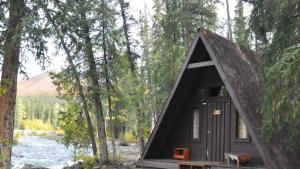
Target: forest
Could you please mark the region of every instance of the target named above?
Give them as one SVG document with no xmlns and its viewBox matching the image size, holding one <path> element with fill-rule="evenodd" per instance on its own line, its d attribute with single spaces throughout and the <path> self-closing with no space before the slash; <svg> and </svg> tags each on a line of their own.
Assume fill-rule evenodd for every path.
<svg viewBox="0 0 300 169">
<path fill-rule="evenodd" d="M 228 0 L 153 0 L 153 7 L 150 11 L 147 5 L 134 16 L 130 10 L 136 4 L 126 0 L 95 0 L 91 1 L 79 0 L 0 0 L 0 59 L 1 73 L 0 96 L 0 168 L 9 169 L 11 165 L 11 147 L 14 129 L 27 129 L 25 123 L 31 120 L 41 120 L 52 129 L 63 131 L 63 143 L 79 147 L 91 147 L 95 162 L 102 164 L 109 164 L 117 160 L 116 149 L 116 140 L 132 141 L 137 142 L 141 150 L 144 148 L 169 94 L 172 89 L 179 71 L 192 43 L 198 28 L 205 28 L 254 51 L 259 57 L 259 76 L 264 85 L 264 95 L 262 99 L 262 126 L 259 130 L 261 136 L 266 143 L 272 143 L 278 137 L 283 139 L 279 140 L 285 159 L 284 164 L 293 166 L 300 151 L 300 87 L 300 0 L 234 0 L 234 17 L 230 16 Z M 57 57 L 65 57 L 64 67 L 61 71 L 49 73 L 58 91 L 58 97 L 17 97 L 16 92 L 18 76 L 26 73 L 25 63 L 31 56 L 45 70 L 53 58 L 48 55 L 49 45 L 55 46 Z M 217 6 L 222 4 L 225 20 L 219 20 Z M 112 155 L 108 151 L 108 141 L 112 143 Z M 245 8 L 251 9 L 249 14 L 245 14 Z"/>
</svg>

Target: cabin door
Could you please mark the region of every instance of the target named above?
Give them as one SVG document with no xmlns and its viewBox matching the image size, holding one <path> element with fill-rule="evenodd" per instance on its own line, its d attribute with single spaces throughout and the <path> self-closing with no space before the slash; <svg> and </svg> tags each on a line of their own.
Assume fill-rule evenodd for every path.
<svg viewBox="0 0 300 169">
<path fill-rule="evenodd" d="M 229 142 L 230 120 L 230 99 L 228 98 L 218 98 L 216 99 L 212 99 L 208 100 L 207 105 L 207 139 L 206 146 L 207 150 L 207 160 L 210 161 L 224 161 L 224 152 L 228 152 L 229 150 Z"/>
</svg>

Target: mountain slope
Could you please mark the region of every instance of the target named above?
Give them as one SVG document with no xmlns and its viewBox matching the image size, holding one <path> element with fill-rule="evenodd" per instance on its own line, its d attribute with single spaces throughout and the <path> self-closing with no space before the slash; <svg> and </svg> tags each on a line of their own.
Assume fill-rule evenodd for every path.
<svg viewBox="0 0 300 169">
<path fill-rule="evenodd" d="M 23 80 L 19 82 L 18 83 L 17 95 L 20 96 L 54 96 L 57 94 L 56 87 L 52 82 L 52 80 L 48 74 L 49 73 L 42 73 L 42 74 L 32 77 L 27 80 Z"/>
</svg>

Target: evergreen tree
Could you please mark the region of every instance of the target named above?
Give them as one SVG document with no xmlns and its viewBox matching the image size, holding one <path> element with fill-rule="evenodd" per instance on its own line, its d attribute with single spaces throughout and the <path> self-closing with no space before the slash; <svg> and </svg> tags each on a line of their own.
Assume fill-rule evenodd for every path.
<svg viewBox="0 0 300 169">
<path fill-rule="evenodd" d="M 1 123 L 0 128 L 0 160 L 0 167 L 6 169 L 11 169 L 11 145 L 13 138 L 14 123 L 13 125 L 14 118 L 14 114 L 16 101 L 17 77 L 18 77 L 19 65 L 20 51 L 22 28 L 23 27 L 22 22 L 25 12 L 25 4 L 24 0 L 11 0 L 9 3 L 9 18 L 8 25 L 5 37 L 3 49 L 2 48 L 4 60 L 3 60 L 1 80 L 0 85 L 5 91 L 0 97 L 0 119 Z"/>
<path fill-rule="evenodd" d="M 10 168 L 11 150 L 11 144 L 13 137 L 13 133 L 14 125 L 13 125 L 16 100 L 17 79 L 19 71 L 24 74 L 22 63 L 24 56 L 21 60 L 21 41 L 25 50 L 32 52 L 39 64 L 43 67 L 45 67 L 45 63 L 47 59 L 46 52 L 46 48 L 45 44 L 47 43 L 46 39 L 48 31 L 42 17 L 39 17 L 40 13 L 38 13 L 36 1 L 12 0 L 10 1 L 1 1 L 0 23 L 2 30 L 0 31 L 5 31 L 5 34 L 1 33 L 0 48 L 1 54 L 3 58 L 1 81 L 0 87 L 1 91 L 0 102 L 1 107 L 0 112 L 0 121 L 2 121 L 0 128 L 0 141 L 1 139 L 0 147 L 3 147 L 3 161 L 1 161 L 0 167 L 5 169 Z"/>
<path fill-rule="evenodd" d="M 141 150 L 143 150 L 145 146 L 144 130 L 143 125 L 143 115 L 141 103 L 140 101 L 142 93 L 139 89 L 139 72 L 138 67 L 136 63 L 138 55 L 133 51 L 132 44 L 130 40 L 128 18 L 126 10 L 128 9 L 128 3 L 124 3 L 126 2 L 123 0 L 119 0 L 121 14 L 123 22 L 123 33 L 125 38 L 126 48 L 126 55 L 127 61 L 129 65 L 129 69 L 131 77 L 131 84 L 134 86 L 130 92 L 134 98 L 131 98 L 132 104 L 136 109 L 132 109 L 136 112 L 137 129 L 137 133 L 140 144 Z"/>
<path fill-rule="evenodd" d="M 59 36 L 57 37 L 61 44 L 64 40 L 65 45 L 64 50 L 70 47 L 70 53 L 73 53 L 75 57 L 69 58 L 68 61 L 71 66 L 70 66 L 74 71 L 75 63 L 73 67 L 70 61 L 74 61 L 83 60 L 85 64 L 81 67 L 87 72 L 84 72 L 84 77 L 88 84 L 89 103 L 93 106 L 93 110 L 95 113 L 97 130 L 99 145 L 98 150 L 99 148 L 100 162 L 103 163 L 108 163 L 108 157 L 105 126 L 104 115 L 104 110 L 105 110 L 103 98 L 103 86 L 98 83 L 102 80 L 102 74 L 100 74 L 101 62 L 98 61 L 99 58 L 96 54 L 96 50 L 100 45 L 98 47 L 99 41 L 101 44 L 102 30 L 101 32 L 103 18 L 98 15 L 102 12 L 109 16 L 108 10 L 102 7 L 110 3 L 103 1 L 97 1 L 96 5 L 82 1 L 77 2 L 55 2 L 55 8 L 57 8 L 57 15 L 59 20 L 53 19 L 52 24 L 56 21 L 56 27 L 61 27 L 61 31 L 66 35 L 65 37 Z M 60 30 L 59 30 L 54 33 L 59 34 Z"/>
<path fill-rule="evenodd" d="M 250 18 L 250 24 L 251 28 L 259 42 L 259 48 L 262 55 L 260 69 L 261 79 L 265 84 L 264 88 L 265 94 L 263 99 L 262 112 L 262 122 L 261 131 L 262 137 L 266 143 L 267 152 L 271 158 L 268 162 L 271 168 L 297 168 L 299 165 L 299 156 L 300 152 L 299 145 L 300 134 L 299 130 L 293 130 L 293 128 L 299 128 L 299 101 L 294 101 L 299 99 L 299 90 L 293 86 L 299 85 L 299 67 L 300 23 L 300 9 L 299 11 L 300 1 L 294 0 L 291 1 L 287 0 L 258 0 L 253 2 L 253 9 Z"/>
<path fill-rule="evenodd" d="M 176 76 L 184 59 L 192 40 L 196 33 L 196 31 L 199 27 L 203 27 L 215 31 L 217 26 L 216 5 L 219 2 L 215 0 L 206 0 L 200 1 L 194 0 L 180 1 L 166 0 L 168 1 L 156 0 L 154 2 L 154 19 L 153 28 L 151 32 L 150 62 L 149 65 L 151 69 L 150 75 L 154 86 L 153 91 L 155 91 L 155 99 L 157 112 L 159 113 L 165 100 L 175 81 Z"/>
<path fill-rule="evenodd" d="M 157 119 L 158 119 L 158 115 L 156 106 L 155 101 L 155 95 L 154 86 L 152 83 L 151 75 L 150 58 L 150 43 L 151 45 L 150 36 L 150 27 L 147 14 L 146 7 L 145 8 L 143 13 L 140 11 L 139 25 L 140 33 L 139 33 L 141 41 L 142 55 L 141 60 L 142 58 L 141 71 L 141 76 L 142 84 L 145 85 L 145 90 L 143 100 L 143 105 L 145 105 L 144 111 L 148 112 L 150 112 L 146 114 L 151 117 L 149 118 L 145 117 L 146 119 L 150 119 L 151 118 L 150 124 L 148 126 L 146 121 L 144 121 L 144 125 L 146 129 L 149 128 L 153 128 Z"/>
<path fill-rule="evenodd" d="M 19 128 L 22 121 L 23 120 L 27 119 L 27 115 L 26 108 L 22 100 L 23 99 L 17 98 L 16 106 L 15 117 L 14 127 L 17 128 Z"/>
<path fill-rule="evenodd" d="M 87 124 L 88 133 L 92 144 L 93 155 L 97 158 L 97 147 L 94 132 L 94 127 L 93 127 L 88 107 L 88 105 L 86 97 L 84 93 L 83 87 L 81 83 L 79 72 L 78 72 L 73 60 L 72 53 L 69 48 L 65 41 L 64 35 L 62 35 L 58 25 L 57 26 L 58 19 L 54 20 L 47 8 L 46 9 L 46 5 L 44 8 L 46 15 L 47 18 L 51 23 L 53 27 L 55 37 L 57 37 L 59 45 L 63 48 L 67 56 L 67 59 L 70 66 L 70 70 L 71 74 L 75 80 L 75 83 L 74 88 L 79 91 L 78 92 L 79 97 L 82 105 L 82 110 L 85 116 L 85 117 Z M 62 74 L 54 75 L 57 79 L 58 79 L 56 83 L 57 86 L 61 86 L 60 85 L 64 86 L 65 81 L 63 77 L 64 77 L 64 73 L 60 73 Z M 66 98 L 68 100 L 69 97 L 67 97 L 64 95 L 62 95 L 62 98 Z M 64 90 L 64 87 L 61 87 L 60 90 Z M 62 25 L 60 25 L 60 27 L 65 27 Z M 60 14 L 56 14 L 56 16 L 59 15 Z M 71 85 L 69 84 L 67 83 L 67 85 Z"/>
<path fill-rule="evenodd" d="M 246 17 L 244 16 L 244 12 L 242 0 L 238 0 L 238 2 L 235 8 L 235 15 L 234 22 L 235 20 L 234 31 L 235 41 L 240 44 L 246 47 L 250 48 L 250 44 L 248 36 L 247 29 L 246 24 L 247 26 Z"/>
</svg>

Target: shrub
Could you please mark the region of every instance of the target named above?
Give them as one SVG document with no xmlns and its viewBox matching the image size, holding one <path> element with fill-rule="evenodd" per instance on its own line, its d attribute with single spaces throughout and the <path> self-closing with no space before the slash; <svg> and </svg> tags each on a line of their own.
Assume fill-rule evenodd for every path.
<svg viewBox="0 0 300 169">
<path fill-rule="evenodd" d="M 20 129 L 23 130 L 54 130 L 53 126 L 49 123 L 45 123 L 41 120 L 35 119 L 31 120 L 23 120 L 20 125 Z"/>
<path fill-rule="evenodd" d="M 124 138 L 126 142 L 136 142 L 136 138 L 132 132 L 130 132 L 126 131 L 124 135 Z"/>
<path fill-rule="evenodd" d="M 75 161 L 82 161 L 84 168 L 85 169 L 92 169 L 95 164 L 97 163 L 97 159 L 94 157 L 89 155 L 82 152 L 79 152 L 75 159 Z"/>
</svg>

